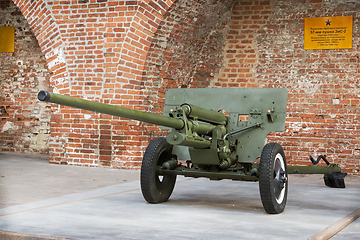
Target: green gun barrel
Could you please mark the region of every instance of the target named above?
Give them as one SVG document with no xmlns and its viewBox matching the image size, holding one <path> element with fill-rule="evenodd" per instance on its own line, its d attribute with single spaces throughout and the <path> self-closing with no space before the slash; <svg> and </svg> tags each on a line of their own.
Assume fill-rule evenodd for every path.
<svg viewBox="0 0 360 240">
<path fill-rule="evenodd" d="M 49 102 L 58 104 L 82 109 L 120 117 L 131 119 L 162 126 L 178 129 L 182 129 L 185 125 L 183 120 L 155 114 L 136 110 L 128 109 L 123 107 L 115 106 L 83 99 L 61 95 L 60 94 L 50 93 L 43 90 L 38 93 L 38 99 L 41 101 Z"/>
</svg>

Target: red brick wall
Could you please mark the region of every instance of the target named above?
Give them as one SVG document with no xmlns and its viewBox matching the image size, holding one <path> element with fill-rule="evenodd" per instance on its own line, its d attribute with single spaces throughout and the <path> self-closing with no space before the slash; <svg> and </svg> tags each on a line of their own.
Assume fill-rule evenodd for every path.
<svg viewBox="0 0 360 240">
<path fill-rule="evenodd" d="M 155 35 L 153 40 L 147 57 L 146 68 L 144 72 L 145 88 L 152 88 L 153 94 L 156 95 L 159 89 L 169 88 L 208 87 L 215 74 L 218 73 L 223 64 L 223 50 L 225 43 L 228 23 L 230 19 L 233 1 L 219 1 L 215 2 L 205 1 L 192 1 L 178 0 L 172 6 L 166 14 Z"/>
<path fill-rule="evenodd" d="M 260 30 L 257 39 L 257 43 L 259 54 L 259 62 L 256 68 L 256 78 L 263 87 L 285 87 L 289 90 L 288 103 L 288 116 L 285 132 L 275 137 L 285 148 L 287 155 L 290 164 L 303 164 L 308 162 L 308 155 L 315 155 L 326 154 L 328 159 L 345 168 L 347 172 L 359 173 L 360 169 L 359 120 L 359 79 L 360 75 L 359 62 L 359 5 L 349 1 L 338 1 L 334 2 L 311 0 L 312 1 L 294 2 L 290 5 L 280 1 L 273 5 L 273 16 L 264 29 Z M 340 50 L 304 50 L 303 42 L 304 18 L 323 17 L 329 16 L 353 16 L 353 40 L 352 49 Z"/>
<path fill-rule="evenodd" d="M 265 27 L 272 15 L 272 6 L 270 1 L 236 1 L 233 8 L 232 13 L 231 20 L 227 34 L 227 43 L 224 50 L 224 56 L 226 64 L 221 70 L 217 79 L 214 85 L 220 87 L 261 87 L 256 77 L 256 73 L 259 61 L 258 44 L 257 38 L 260 37 L 259 30 Z"/>
<path fill-rule="evenodd" d="M 285 133 L 271 135 L 268 141 L 279 141 L 284 147 L 290 164 L 308 164 L 308 156 L 326 154 L 331 162 L 339 163 L 348 172 L 359 173 L 358 108 L 358 73 L 359 20 L 357 16 L 358 4 L 351 0 L 331 1 L 320 0 L 214 1 L 157 1 L 73 0 L 65 1 L 36 1 L 14 0 L 28 21 L 39 43 L 51 74 L 50 83 L 54 91 L 75 96 L 137 109 L 159 113 L 162 107 L 165 89 L 176 87 L 285 87 L 289 90 L 287 126 Z M 117 118 L 53 105 L 51 119 L 50 162 L 128 168 L 139 168 L 141 157 L 149 140 L 160 133 L 158 128 L 134 121 L 127 121 Z M 304 17 L 341 16 L 354 16 L 353 48 L 349 50 L 303 50 Z"/>
<path fill-rule="evenodd" d="M 278 142 L 284 147 L 289 164 L 310 164 L 309 155 L 316 157 L 321 154 L 326 155 L 330 162 L 339 164 L 346 172 L 359 173 L 360 169 L 359 120 L 359 52 L 359 4 L 349 1 L 340 1 L 332 2 L 317 0 L 301 1 L 239 1 L 234 5 L 232 20 L 224 55 L 227 63 L 221 70 L 218 82 L 214 85 L 224 87 L 285 87 L 289 90 L 287 116 L 285 133 L 271 134 L 267 140 Z M 304 50 L 304 18 L 322 17 L 353 16 L 353 49 L 339 50 Z"/>
<path fill-rule="evenodd" d="M 41 103 L 36 100 L 36 95 L 39 89 L 48 89 L 49 85 L 49 75 L 43 55 L 37 41 L 24 17 L 17 6 L 11 0 L 3 1 L 0 2 L 0 26 L 15 26 L 15 53 L 0 53 L 0 151 L 48 153 L 48 143 L 50 135 L 50 109 L 49 104 Z"/>
</svg>

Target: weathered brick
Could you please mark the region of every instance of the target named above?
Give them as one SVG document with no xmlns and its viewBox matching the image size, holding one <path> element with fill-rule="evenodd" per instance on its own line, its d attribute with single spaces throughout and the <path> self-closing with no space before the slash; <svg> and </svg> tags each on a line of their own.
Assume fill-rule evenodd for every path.
<svg viewBox="0 0 360 240">
<path fill-rule="evenodd" d="M 26 20 L 14 3 L 9 1 L 9 4 L 4 8 L 0 8 L 0 14 L 2 17 L 0 21 L 1 26 L 16 26 L 15 47 L 15 53 L 0 53 L 0 89 L 0 151 L 23 152 L 48 153 L 50 132 L 50 105 L 41 103 L 36 100 L 36 92 L 42 88 L 49 89 L 50 80 L 50 76 L 46 68 L 46 63 L 45 59 L 42 55 L 41 50 Z"/>
<path fill-rule="evenodd" d="M 359 76 L 358 43 L 351 50 L 322 51 L 303 50 L 303 17 L 316 17 L 332 11 L 340 15 L 353 15 L 355 27 L 358 22 L 355 8 L 347 1 L 332 2 L 319 0 L 292 2 L 291 8 L 285 0 L 271 1 L 258 1 L 242 0 L 234 2 L 228 1 L 218 1 L 207 5 L 205 1 L 151 1 L 147 4 L 143 1 L 79 1 L 46 1 L 40 0 L 35 3 L 27 1 L 21 3 L 21 9 L 30 24 L 46 59 L 51 76 L 46 84 L 55 87 L 60 93 L 83 97 L 107 103 L 111 102 L 132 108 L 161 113 L 164 102 L 164 93 L 166 88 L 209 87 L 286 87 L 289 91 L 286 132 L 269 135 L 269 140 L 283 144 L 289 163 L 308 164 L 307 155 L 312 152 L 326 151 L 335 162 L 341 162 L 349 173 L 353 171 L 348 166 L 355 168 L 354 172 L 359 173 L 359 164 L 347 164 L 345 159 L 354 159 L 351 154 L 359 154 L 354 148 L 355 140 L 359 134 L 356 130 L 358 106 L 357 80 Z M 80 112 L 52 105 L 52 109 L 56 114 L 56 119 L 51 121 L 50 150 L 53 154 L 50 162 L 108 166 L 126 168 L 139 168 L 142 154 L 149 140 L 165 133 L 157 127 L 146 124 L 139 126 L 135 121 L 130 124 L 118 118 L 100 114 L 85 113 L 94 121 L 86 124 L 79 121 Z M 24 104 L 29 95 L 16 96 L 23 104 L 9 104 L 10 100 L 3 101 L 9 115 L 26 119 L 33 112 L 28 103 Z M 106 152 L 91 152 L 89 144 L 96 149 L 103 147 L 99 140 L 108 140 Z M 80 150 L 68 143 L 81 142 L 85 138 L 91 141 Z M 14 64 L 13 72 L 33 73 Z M 104 120 L 110 121 L 114 129 L 101 129 Z M 24 83 L 33 80 L 36 74 L 29 79 L 23 78 Z M 14 126 L 19 126 L 26 121 L 17 122 Z M 358 35 L 354 34 L 354 42 L 358 41 Z M 15 4 L 20 4 L 21 0 L 14 0 Z M 19 16 L 15 10 L 13 18 Z M 24 110 L 22 116 L 18 109 Z M 24 142 L 25 147 L 32 145 Z"/>
</svg>

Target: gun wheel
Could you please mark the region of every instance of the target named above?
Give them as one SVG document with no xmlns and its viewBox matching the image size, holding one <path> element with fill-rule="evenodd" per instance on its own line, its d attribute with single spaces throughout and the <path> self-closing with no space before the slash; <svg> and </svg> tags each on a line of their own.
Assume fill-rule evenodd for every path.
<svg viewBox="0 0 360 240">
<path fill-rule="evenodd" d="M 259 187 L 261 199 L 264 208 L 267 213 L 274 214 L 282 213 L 285 208 L 287 199 L 288 183 L 288 177 L 286 161 L 283 149 L 279 144 L 275 143 L 266 144 L 262 152 L 260 160 L 259 173 Z"/>
<path fill-rule="evenodd" d="M 167 143 L 166 139 L 162 137 L 158 137 L 151 141 L 145 151 L 142 163 L 140 180 L 142 193 L 145 200 L 150 203 L 159 203 L 167 201 L 172 193 L 176 180 L 176 175 L 160 175 L 156 174 L 156 169 L 162 166 L 162 164 L 172 158 L 172 145 Z"/>
</svg>

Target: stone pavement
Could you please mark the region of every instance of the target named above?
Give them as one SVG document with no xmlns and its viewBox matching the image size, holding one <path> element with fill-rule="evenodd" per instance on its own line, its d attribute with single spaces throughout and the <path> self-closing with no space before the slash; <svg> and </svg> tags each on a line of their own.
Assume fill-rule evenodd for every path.
<svg viewBox="0 0 360 240">
<path fill-rule="evenodd" d="M 139 171 L 119 170 L 103 168 L 91 168 L 63 165 L 47 164 L 48 157 L 43 155 L 20 154 L 0 152 L 0 239 L 151 239 L 308 239 L 360 208 L 360 176 L 346 176 L 346 189 L 335 189 L 324 186 L 321 175 L 289 175 L 288 203 L 283 214 L 273 215 L 266 214 L 262 207 L 257 183 L 232 181 L 228 180 L 216 181 L 201 178 L 197 179 L 179 177 L 172 195 L 168 202 L 160 204 L 148 204 L 142 197 L 139 180 Z M 331 239 L 360 239 L 359 218 L 336 235 Z"/>
</svg>

